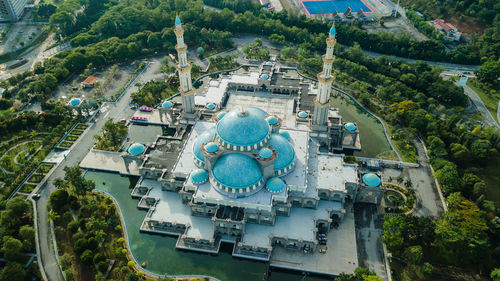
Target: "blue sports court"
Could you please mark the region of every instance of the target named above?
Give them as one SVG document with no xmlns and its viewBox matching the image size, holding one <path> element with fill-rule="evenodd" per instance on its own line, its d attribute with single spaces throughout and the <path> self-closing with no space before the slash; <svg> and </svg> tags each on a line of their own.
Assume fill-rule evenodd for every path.
<svg viewBox="0 0 500 281">
<path fill-rule="evenodd" d="M 361 8 L 365 12 L 373 12 L 362 0 L 326 0 L 324 1 L 301 1 L 302 5 L 306 11 L 309 15 L 328 14 L 333 14 L 336 10 L 339 14 L 343 13 L 350 7 L 352 13 L 358 12 Z"/>
</svg>

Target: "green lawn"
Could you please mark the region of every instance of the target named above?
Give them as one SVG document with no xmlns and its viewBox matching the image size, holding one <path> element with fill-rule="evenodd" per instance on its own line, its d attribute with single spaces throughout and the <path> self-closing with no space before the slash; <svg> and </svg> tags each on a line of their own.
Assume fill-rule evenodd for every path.
<svg viewBox="0 0 500 281">
<path fill-rule="evenodd" d="M 85 130 L 88 126 L 87 124 L 83 124 L 81 123 L 77 125 L 75 129 L 81 130 Z"/>
<path fill-rule="evenodd" d="M 500 83 L 498 82 L 494 84 L 488 84 L 480 82 L 476 79 L 471 78 L 467 81 L 467 85 L 475 91 L 479 95 L 481 99 L 497 122 L 499 122 L 497 116 L 498 104 L 500 100 Z"/>
<path fill-rule="evenodd" d="M 49 172 L 52 168 L 55 165 L 47 164 L 41 164 L 38 168 L 36 172 L 41 174 L 45 174 Z"/>
<path fill-rule="evenodd" d="M 21 189 L 21 192 L 24 192 L 29 193 L 33 191 L 36 186 L 36 184 L 25 183 Z"/>
<path fill-rule="evenodd" d="M 64 141 L 59 145 L 62 147 L 68 148 L 72 146 L 73 144 L 73 142 L 65 141 Z"/>
</svg>

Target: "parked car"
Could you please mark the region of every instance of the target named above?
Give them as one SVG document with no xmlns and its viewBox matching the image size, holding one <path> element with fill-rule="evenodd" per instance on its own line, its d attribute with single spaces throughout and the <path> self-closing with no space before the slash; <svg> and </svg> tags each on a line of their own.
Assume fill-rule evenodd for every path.
<svg viewBox="0 0 500 281">
<path fill-rule="evenodd" d="M 37 193 L 33 193 L 35 194 L 32 194 L 32 199 L 37 200 L 41 198 L 41 195 Z"/>
</svg>

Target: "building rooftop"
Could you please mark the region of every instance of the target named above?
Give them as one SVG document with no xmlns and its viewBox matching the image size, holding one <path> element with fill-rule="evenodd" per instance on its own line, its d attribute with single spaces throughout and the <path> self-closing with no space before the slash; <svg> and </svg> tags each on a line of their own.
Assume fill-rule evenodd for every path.
<svg viewBox="0 0 500 281">
<path fill-rule="evenodd" d="M 181 150 L 180 154 L 178 154 L 178 158 L 173 168 L 173 172 L 174 176 L 181 176 L 187 178 L 191 171 L 197 167 L 193 161 L 194 157 L 193 146 L 198 137 L 210 128 L 214 126 L 214 123 L 205 121 L 197 121 L 195 125 L 193 126 L 186 142 L 184 146 Z"/>
<path fill-rule="evenodd" d="M 222 108 L 223 99 L 227 90 L 228 83 L 239 83 L 252 84 L 256 85 L 258 83 L 259 73 L 257 72 L 251 72 L 247 74 L 233 74 L 229 76 L 225 76 L 218 80 L 211 80 L 206 90 L 204 95 L 195 95 L 195 106 L 204 106 L 207 104 L 212 103 L 219 106 L 219 108 Z"/>
<path fill-rule="evenodd" d="M 82 82 L 90 85 L 94 85 L 94 83 L 98 81 L 98 78 L 92 75 L 89 76 Z"/>
<path fill-rule="evenodd" d="M 342 156 L 338 155 L 323 153 L 319 153 L 316 139 L 311 139 L 311 143 L 309 149 L 309 161 L 308 165 L 309 171 L 307 179 L 308 179 L 308 185 L 324 188 L 331 188 L 335 190 L 345 190 L 345 182 L 350 182 L 357 183 L 358 179 L 355 166 L 350 164 L 344 164 Z"/>
<path fill-rule="evenodd" d="M 172 168 L 182 148 L 184 140 L 173 139 L 164 137 L 159 137 L 153 146 L 155 147 L 148 148 L 147 153 L 148 156 L 143 166 L 147 168 L 166 169 L 168 173 Z"/>
<path fill-rule="evenodd" d="M 277 216 L 274 226 L 247 223 L 243 237 L 241 242 L 247 245 L 253 245 L 261 247 L 267 247 L 271 246 L 270 234 L 276 237 L 287 237 L 291 239 L 310 241 L 316 240 L 315 234 L 316 228 L 314 218 L 328 220 L 329 218 L 328 208 L 335 210 L 341 208 L 341 202 L 325 201 L 320 201 L 320 204 L 317 209 L 299 208 L 292 207 L 289 217 Z M 300 227 L 296 226 L 300 223 Z"/>
</svg>

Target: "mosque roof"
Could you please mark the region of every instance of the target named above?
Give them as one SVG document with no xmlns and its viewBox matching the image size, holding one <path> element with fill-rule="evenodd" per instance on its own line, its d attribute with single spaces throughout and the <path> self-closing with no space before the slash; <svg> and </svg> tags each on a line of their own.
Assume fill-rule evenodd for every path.
<svg viewBox="0 0 500 281">
<path fill-rule="evenodd" d="M 265 148 L 260 149 L 258 153 L 259 157 L 264 158 L 262 159 L 267 159 L 271 157 L 272 157 L 273 153 L 273 151 L 267 147 L 263 147 Z"/>
<path fill-rule="evenodd" d="M 209 103 L 204 106 L 208 109 L 212 110 L 216 108 L 216 105 L 213 103 Z"/>
<path fill-rule="evenodd" d="M 167 108 L 172 108 L 173 104 L 171 101 L 166 101 L 162 103 L 162 108 L 169 109 Z"/>
<path fill-rule="evenodd" d="M 329 34 L 334 35 L 336 34 L 336 30 L 335 25 L 332 25 L 331 30 L 330 28 Z"/>
<path fill-rule="evenodd" d="M 266 117 L 267 122 L 268 120 L 269 125 L 273 125 L 277 124 L 279 120 L 278 119 L 276 116 L 270 116 Z"/>
<path fill-rule="evenodd" d="M 181 21 L 179 17 L 180 16 L 176 16 L 175 21 L 175 25 L 181 25 Z"/>
<path fill-rule="evenodd" d="M 285 131 L 280 131 L 279 134 L 283 137 L 288 140 L 290 139 L 290 135 L 289 132 Z"/>
<path fill-rule="evenodd" d="M 275 193 L 281 192 L 281 191 L 285 189 L 286 185 L 284 181 L 281 179 L 277 177 L 273 177 L 269 179 L 268 179 L 266 183 L 266 187 L 270 192 Z"/>
<path fill-rule="evenodd" d="M 294 149 L 289 141 L 279 134 L 271 134 L 269 145 L 276 150 L 278 154 L 274 166 L 274 170 L 277 171 L 285 168 L 291 165 L 295 158 L 295 153 Z"/>
<path fill-rule="evenodd" d="M 145 146 L 143 144 L 137 143 L 133 143 L 128 149 L 128 153 L 129 153 L 134 156 L 139 155 L 143 153 L 145 149 Z"/>
<path fill-rule="evenodd" d="M 300 111 L 297 115 L 298 115 L 298 117 L 302 118 L 306 118 L 308 117 L 308 113 L 304 111 Z"/>
<path fill-rule="evenodd" d="M 226 114 L 226 112 L 222 111 L 224 112 L 221 112 L 217 113 L 217 117 L 219 120 L 223 118 Z"/>
<path fill-rule="evenodd" d="M 269 135 L 269 123 L 263 118 L 262 113 L 266 114 L 264 111 L 254 108 L 245 108 L 244 111 L 240 109 L 235 109 L 227 113 L 217 124 L 217 134 L 220 139 L 226 143 L 237 146 L 249 146 L 257 144 L 264 140 Z"/>
<path fill-rule="evenodd" d="M 218 151 L 219 150 L 219 146 L 214 142 L 210 142 L 206 143 L 204 147 L 206 151 L 210 153 L 214 153 Z"/>
<path fill-rule="evenodd" d="M 379 176 L 374 173 L 367 173 L 363 175 L 362 179 L 365 184 L 369 186 L 376 187 L 380 185 L 381 184 L 381 180 Z"/>
<path fill-rule="evenodd" d="M 348 124 L 347 122 L 344 126 L 344 128 L 350 131 L 355 131 L 357 127 L 354 123 L 350 122 Z"/>
<path fill-rule="evenodd" d="M 252 107 L 248 107 L 244 109 L 247 111 L 251 111 L 260 116 L 263 118 L 267 115 L 268 115 L 265 111 L 259 108 Z"/>
<path fill-rule="evenodd" d="M 191 180 L 193 183 L 198 185 L 207 182 L 208 178 L 208 172 L 204 169 L 196 169 L 192 171 L 190 175 L 191 176 Z"/>
<path fill-rule="evenodd" d="M 269 77 L 269 75 L 267 74 L 263 74 L 259 77 L 262 79 L 268 79 Z"/>
<path fill-rule="evenodd" d="M 202 145 L 203 144 L 210 141 L 214 139 L 216 130 L 215 126 L 212 126 L 204 132 L 197 138 L 193 144 L 193 151 L 194 155 L 197 159 L 203 163 L 205 159 L 204 158 L 203 154 L 200 149 Z"/>
<path fill-rule="evenodd" d="M 259 165 L 257 161 L 251 157 L 240 153 L 231 153 L 222 155 L 216 162 L 212 171 L 213 177 L 217 182 L 226 187 L 234 189 L 241 189 L 253 186 L 257 184 L 261 181 L 263 176 Z"/>
</svg>

